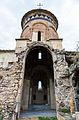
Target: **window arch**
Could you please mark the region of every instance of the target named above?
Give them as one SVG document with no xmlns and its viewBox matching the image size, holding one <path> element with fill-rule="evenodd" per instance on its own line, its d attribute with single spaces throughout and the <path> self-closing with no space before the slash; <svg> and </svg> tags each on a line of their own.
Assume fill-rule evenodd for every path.
<svg viewBox="0 0 79 120">
<path fill-rule="evenodd" d="M 40 81 L 38 81 L 38 90 L 42 90 L 42 82 Z"/>
</svg>

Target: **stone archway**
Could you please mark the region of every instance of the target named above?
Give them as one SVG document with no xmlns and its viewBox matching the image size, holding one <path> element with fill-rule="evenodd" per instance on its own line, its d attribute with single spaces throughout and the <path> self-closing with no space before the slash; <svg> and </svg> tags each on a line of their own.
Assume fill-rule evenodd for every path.
<svg viewBox="0 0 79 120">
<path fill-rule="evenodd" d="M 25 64 L 24 78 L 23 89 L 22 96 L 21 109 L 24 110 L 28 110 L 31 105 L 36 104 L 43 105 L 41 104 L 45 105 L 46 104 L 50 106 L 50 109 L 56 109 L 55 93 L 54 84 L 54 79 L 53 62 L 51 52 L 46 48 L 42 46 L 36 46 L 32 48 L 31 48 L 26 57 Z M 39 87 L 40 85 L 40 89 Z"/>
</svg>

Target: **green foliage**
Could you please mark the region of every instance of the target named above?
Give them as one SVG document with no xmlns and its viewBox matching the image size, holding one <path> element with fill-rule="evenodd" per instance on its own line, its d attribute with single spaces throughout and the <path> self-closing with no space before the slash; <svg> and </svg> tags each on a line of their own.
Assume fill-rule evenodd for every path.
<svg viewBox="0 0 79 120">
<path fill-rule="evenodd" d="M 0 115 L 0 120 L 3 120 L 3 115 Z"/>
<path fill-rule="evenodd" d="M 2 109 L 0 109 L 0 120 L 3 120 Z"/>
<path fill-rule="evenodd" d="M 54 117 L 39 117 L 39 120 L 58 120 L 56 116 Z"/>
<path fill-rule="evenodd" d="M 50 120 L 58 120 L 57 117 L 51 117 Z"/>
<path fill-rule="evenodd" d="M 70 109 L 68 108 L 62 107 L 64 108 L 59 108 L 59 112 L 68 113 L 70 113 Z"/>
</svg>

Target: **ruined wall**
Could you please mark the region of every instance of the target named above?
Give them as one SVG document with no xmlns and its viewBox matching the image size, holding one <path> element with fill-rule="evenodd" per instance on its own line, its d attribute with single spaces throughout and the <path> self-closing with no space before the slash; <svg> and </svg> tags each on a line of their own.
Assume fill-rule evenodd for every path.
<svg viewBox="0 0 79 120">
<path fill-rule="evenodd" d="M 53 57 L 54 63 L 54 74 L 55 76 L 54 75 L 55 79 L 56 84 L 55 82 L 56 86 L 56 98 L 58 103 L 56 104 L 59 106 L 58 102 L 59 104 L 61 101 L 65 101 L 66 97 L 67 97 L 69 92 L 70 92 L 70 87 L 70 82 L 68 78 L 69 71 L 68 70 L 68 65 L 66 61 L 65 60 L 65 55 L 64 54 L 60 52 L 56 52 L 56 54 L 55 52 L 53 56 L 54 58 Z M 69 90 L 69 91 L 65 91 L 67 90 L 65 89 L 69 88 L 68 90 Z M 66 95 L 65 93 L 66 92 Z"/>
<path fill-rule="evenodd" d="M 16 106 L 16 99 L 18 92 L 19 87 L 20 89 L 20 82 L 22 77 L 21 70 L 22 68 L 21 63 L 20 63 L 17 61 L 13 63 L 9 69 L 7 66 L 7 69 L 1 68 L 0 69 L 0 108 L 2 111 L 3 117 L 4 115 L 4 120 L 11 120 L 12 115 L 14 110 L 15 110 Z"/>
<path fill-rule="evenodd" d="M 27 52 L 32 46 L 28 46 L 28 48 L 26 50 L 19 53 L 17 53 L 17 60 L 10 66 L 5 69 L 4 68 L 0 68 L 0 109 L 2 109 L 2 113 L 4 114 L 4 120 L 11 120 L 12 114 L 13 116 L 14 110 L 17 114 L 17 112 L 20 112 L 21 99 L 22 95 L 23 82 L 24 66 L 25 62 L 24 64 L 25 57 L 27 53 Z M 54 75 L 55 94 L 56 100 L 56 106 L 58 115 L 60 115 L 60 111 L 59 110 L 62 106 L 68 108 L 70 107 L 69 101 L 70 103 L 71 96 L 73 96 L 74 91 L 73 93 L 72 81 L 72 77 L 70 75 L 70 71 L 68 67 L 68 63 L 66 62 L 65 53 L 64 51 L 60 51 L 54 50 L 53 52 L 51 48 L 51 50 L 53 59 Z"/>
<path fill-rule="evenodd" d="M 1 68 L 6 68 L 10 66 L 11 64 L 17 60 L 16 55 L 14 50 L 0 50 L 0 68 L 3 67 Z"/>
<path fill-rule="evenodd" d="M 70 71 L 69 73 L 68 63 L 66 61 L 65 56 L 65 52 L 63 51 L 64 52 L 60 51 L 57 51 L 53 53 L 54 69 L 54 75 L 55 85 L 55 89 L 56 101 L 57 111 L 58 119 L 61 120 L 61 118 L 62 117 L 63 117 L 62 119 L 65 120 L 66 120 L 67 114 L 66 114 L 63 112 L 61 111 L 66 110 L 68 111 L 66 112 L 70 111 L 70 113 L 72 108 L 70 107 L 73 107 L 73 112 L 75 111 L 74 96 L 74 92 L 72 84 L 72 81 L 70 77 Z M 71 114 L 69 114 L 68 119 L 71 120 L 72 120 L 72 118 Z"/>
</svg>

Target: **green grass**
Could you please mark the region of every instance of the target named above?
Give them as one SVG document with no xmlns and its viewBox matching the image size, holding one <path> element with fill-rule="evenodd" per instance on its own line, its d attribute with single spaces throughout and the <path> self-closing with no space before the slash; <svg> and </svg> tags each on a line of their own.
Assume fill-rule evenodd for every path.
<svg viewBox="0 0 79 120">
<path fill-rule="evenodd" d="M 33 119 L 31 118 L 22 118 L 18 120 L 33 120 L 34 120 L 34 119 L 37 120 L 58 120 L 57 117 L 37 117 L 37 119 L 36 119 L 33 117 Z"/>
<path fill-rule="evenodd" d="M 39 117 L 39 120 L 58 120 L 57 117 Z"/>
</svg>

